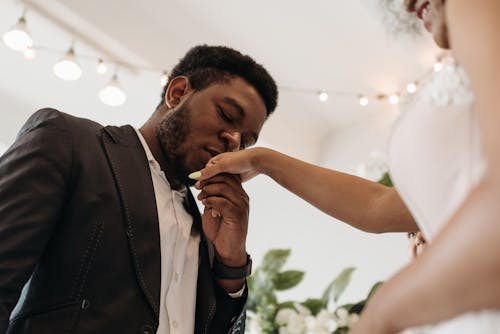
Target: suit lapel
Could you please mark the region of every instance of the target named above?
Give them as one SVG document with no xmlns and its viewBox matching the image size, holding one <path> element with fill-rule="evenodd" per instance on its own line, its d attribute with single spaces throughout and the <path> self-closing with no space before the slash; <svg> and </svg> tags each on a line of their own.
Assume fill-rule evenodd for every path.
<svg viewBox="0 0 500 334">
<path fill-rule="evenodd" d="M 149 165 L 144 150 L 134 129 L 130 126 L 116 127 L 108 126 L 103 129 L 102 138 L 104 146 L 116 183 L 125 219 L 125 229 L 138 282 L 150 306 L 157 318 L 159 317 L 160 288 L 161 280 L 161 261 L 159 229 L 156 203 Z"/>
</svg>

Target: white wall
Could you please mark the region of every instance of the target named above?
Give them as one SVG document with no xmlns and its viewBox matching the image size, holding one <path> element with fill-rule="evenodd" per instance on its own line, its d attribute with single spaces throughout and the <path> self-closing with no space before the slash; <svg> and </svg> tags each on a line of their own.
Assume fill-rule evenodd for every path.
<svg viewBox="0 0 500 334">
<path fill-rule="evenodd" d="M 2 156 L 2 155 L 7 149 L 7 145 L 0 143 L 0 156 Z"/>
</svg>

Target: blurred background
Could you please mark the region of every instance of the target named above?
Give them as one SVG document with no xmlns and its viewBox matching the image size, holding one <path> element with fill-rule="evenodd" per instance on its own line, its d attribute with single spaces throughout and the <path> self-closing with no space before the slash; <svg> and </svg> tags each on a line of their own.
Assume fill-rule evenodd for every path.
<svg viewBox="0 0 500 334">
<path fill-rule="evenodd" d="M 0 154 L 6 150 L 29 115 L 39 108 L 50 106 L 70 114 L 95 120 L 103 124 L 140 126 L 154 110 L 160 98 L 162 77 L 190 47 L 199 44 L 226 45 L 248 54 L 266 67 L 275 78 L 280 88 L 279 106 L 264 127 L 258 145 L 270 147 L 309 162 L 351 173 L 361 173 L 369 176 L 374 157 L 382 164 L 391 126 L 399 114 L 399 97 L 418 88 L 418 80 L 434 68 L 440 52 L 426 36 L 395 36 L 388 33 L 377 0 L 242 1 L 238 0 L 121 0 L 1 0 L 0 5 L 0 33 L 9 32 L 22 16 L 33 42 L 32 49 L 25 52 L 15 51 L 2 42 L 0 46 Z M 244 185 L 251 199 L 251 209 L 248 250 L 257 266 L 266 251 L 272 248 L 289 248 L 293 251 L 285 268 L 307 271 L 304 281 L 293 289 L 281 293 L 280 299 L 301 299 L 320 296 L 330 281 L 346 266 L 356 267 L 352 280 L 342 299 L 352 301 L 364 298 L 373 283 L 388 278 L 408 262 L 407 237 L 403 234 L 372 235 L 354 229 L 326 215 L 290 194 L 263 175 Z M 73 61 L 67 51 L 72 48 L 81 72 L 71 63 L 60 63 L 55 74 L 54 65 L 62 60 Z"/>
</svg>

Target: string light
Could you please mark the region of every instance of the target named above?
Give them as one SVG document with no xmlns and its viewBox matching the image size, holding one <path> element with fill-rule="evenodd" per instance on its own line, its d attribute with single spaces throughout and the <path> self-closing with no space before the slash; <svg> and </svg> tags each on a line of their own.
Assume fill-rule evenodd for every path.
<svg viewBox="0 0 500 334">
<path fill-rule="evenodd" d="M 99 93 L 99 97 L 102 103 L 109 106 L 119 106 L 125 103 L 126 99 L 126 93 L 122 90 L 118 81 L 117 73 L 115 73 L 112 78 L 110 82 L 102 89 L 101 89 Z"/>
<path fill-rule="evenodd" d="M 369 102 L 368 98 L 365 96 L 361 95 L 359 98 L 359 104 L 364 107 L 365 106 L 367 106 Z"/>
<path fill-rule="evenodd" d="M 438 60 L 433 66 L 434 71 L 436 72 L 440 72 L 443 68 L 443 64 L 441 60 Z"/>
<path fill-rule="evenodd" d="M 415 82 L 410 82 L 412 83 L 408 83 L 406 89 L 409 94 L 414 94 L 417 90 L 417 83 Z"/>
<path fill-rule="evenodd" d="M 36 56 L 35 51 L 62 52 L 59 50 L 45 47 L 33 46 L 33 41 L 26 27 L 25 10 L 18 22 L 8 31 L 3 36 L 4 43 L 9 47 L 18 51 L 22 51 L 26 60 L 32 60 Z M 369 104 L 371 98 L 382 102 L 387 101 L 391 104 L 397 105 L 400 100 L 400 93 L 391 94 L 391 95 L 380 93 L 370 97 L 364 94 L 355 94 L 351 92 L 329 91 L 323 90 L 319 91 L 311 89 L 298 89 L 283 87 L 278 87 L 282 91 L 291 91 L 300 92 L 308 94 L 316 94 L 320 102 L 327 102 L 329 99 L 329 95 L 342 96 L 348 96 L 351 98 L 357 99 L 360 106 L 365 107 Z M 72 43 L 69 49 L 59 62 L 55 64 L 53 69 L 56 76 L 64 80 L 76 80 L 80 78 L 82 74 L 82 70 L 77 60 Z M 116 72 L 110 81 L 104 88 L 99 91 L 99 98 L 104 104 L 112 106 L 119 106 L 126 102 L 126 94 L 119 85 Z M 78 54 L 83 58 L 90 58 L 97 62 L 96 67 L 96 72 L 100 74 L 106 73 L 109 64 L 124 65 L 114 61 L 107 63 L 100 57 Z M 454 61 L 451 57 L 443 53 L 437 57 L 437 59 L 432 68 L 436 72 L 441 71 L 448 62 Z M 130 68 L 134 71 L 149 71 L 160 72 L 158 69 L 125 64 L 126 67 Z M 411 94 L 417 93 L 418 85 L 417 81 L 406 84 L 406 93 Z M 168 81 L 169 72 L 166 69 L 161 72 L 160 83 L 164 87 Z"/>
<path fill-rule="evenodd" d="M 318 94 L 318 98 L 320 102 L 327 102 L 329 97 L 327 93 L 323 91 L 320 91 Z"/>
<path fill-rule="evenodd" d="M 107 66 L 103 60 L 102 58 L 99 58 L 98 62 L 96 66 L 96 72 L 99 74 L 105 74 L 107 71 Z"/>
<path fill-rule="evenodd" d="M 23 52 L 25 59 L 29 60 L 33 60 L 35 58 L 36 54 L 35 49 L 34 51 L 33 47 L 30 46 L 23 51 Z"/>
<path fill-rule="evenodd" d="M 53 68 L 54 74 L 61 79 L 67 81 L 72 81 L 76 80 L 80 78 L 82 74 L 82 70 L 76 58 L 74 51 L 73 46 L 71 46 L 62 59 L 55 64 Z"/>
<path fill-rule="evenodd" d="M 399 100 L 400 99 L 399 94 L 395 93 L 393 94 L 392 94 L 388 97 L 389 101 L 389 103 L 394 104 L 392 105 L 398 104 Z"/>
<path fill-rule="evenodd" d="M 33 41 L 30 35 L 26 26 L 25 11 L 16 24 L 10 28 L 7 32 L 4 33 L 3 38 L 4 43 L 10 48 L 16 51 L 25 51 L 28 47 L 32 47 Z"/>
</svg>

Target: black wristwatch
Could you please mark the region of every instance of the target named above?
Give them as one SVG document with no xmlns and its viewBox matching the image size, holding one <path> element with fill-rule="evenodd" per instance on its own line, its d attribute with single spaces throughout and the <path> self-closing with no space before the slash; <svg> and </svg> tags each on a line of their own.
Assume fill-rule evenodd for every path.
<svg viewBox="0 0 500 334">
<path fill-rule="evenodd" d="M 242 279 L 247 277 L 251 275 L 252 265 L 252 260 L 249 254 L 247 254 L 247 262 L 245 266 L 239 267 L 229 267 L 218 261 L 215 256 L 213 260 L 213 265 L 212 269 L 216 277 L 222 279 Z"/>
</svg>

